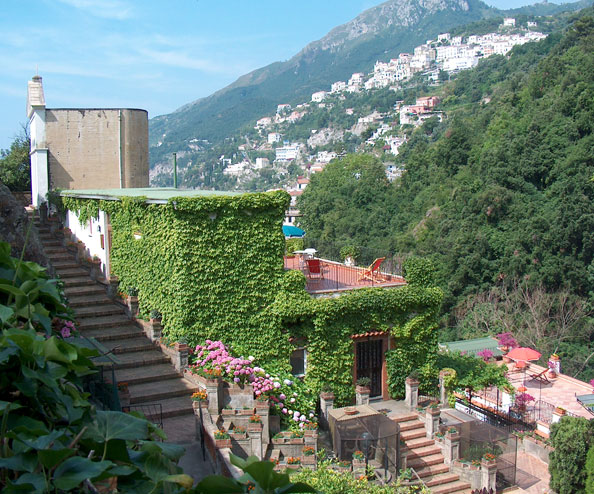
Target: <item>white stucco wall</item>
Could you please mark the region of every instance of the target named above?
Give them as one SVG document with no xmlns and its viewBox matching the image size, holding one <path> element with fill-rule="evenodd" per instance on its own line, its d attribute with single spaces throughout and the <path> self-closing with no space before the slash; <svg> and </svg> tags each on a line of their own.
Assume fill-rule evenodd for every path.
<svg viewBox="0 0 594 494">
<path fill-rule="evenodd" d="M 76 240 L 82 241 L 85 245 L 89 253 L 90 257 L 97 256 L 101 261 L 101 268 L 104 274 L 108 274 L 109 272 L 108 225 L 106 212 L 99 210 L 99 218 L 92 218 L 89 223 L 82 225 L 79 222 L 77 213 L 72 211 L 68 211 L 66 219 L 66 225 L 72 232 Z M 101 245 L 101 239 L 103 235 L 103 248 Z"/>
</svg>

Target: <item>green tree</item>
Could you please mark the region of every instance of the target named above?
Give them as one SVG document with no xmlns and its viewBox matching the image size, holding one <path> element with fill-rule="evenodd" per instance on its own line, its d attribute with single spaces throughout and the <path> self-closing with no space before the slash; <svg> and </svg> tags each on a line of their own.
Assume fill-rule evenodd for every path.
<svg viewBox="0 0 594 494">
<path fill-rule="evenodd" d="M 14 139 L 9 149 L 0 150 L 0 181 L 6 185 L 12 191 L 28 191 L 30 188 L 30 157 L 29 153 L 30 147 L 30 140 L 25 129 L 21 134 Z"/>
<path fill-rule="evenodd" d="M 590 491 L 585 490 L 587 476 L 586 461 L 589 449 L 594 445 L 594 422 L 580 417 L 563 417 L 562 420 L 552 426 L 550 438 L 554 451 L 550 453 L 549 471 L 551 475 L 549 487 L 559 494 L 585 494 Z"/>
<path fill-rule="evenodd" d="M 314 174 L 309 185 L 298 200 L 298 205 L 303 214 L 301 225 L 323 254 L 337 257 L 339 249 L 345 245 L 362 245 L 379 249 L 387 249 L 388 245 L 384 241 L 388 234 L 390 216 L 395 213 L 391 209 L 391 199 L 394 189 L 387 179 L 384 166 L 378 159 L 368 155 L 348 155 L 343 159 L 334 161 L 328 164 L 323 172 Z"/>
</svg>

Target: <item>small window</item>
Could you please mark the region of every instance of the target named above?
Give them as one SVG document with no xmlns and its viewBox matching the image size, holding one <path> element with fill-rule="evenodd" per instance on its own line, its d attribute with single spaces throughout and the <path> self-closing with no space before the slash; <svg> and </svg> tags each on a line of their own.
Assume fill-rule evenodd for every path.
<svg viewBox="0 0 594 494">
<path fill-rule="evenodd" d="M 307 352 L 305 348 L 298 348 L 293 351 L 290 358 L 291 370 L 292 374 L 297 377 L 302 377 L 305 375 L 307 362 Z"/>
</svg>

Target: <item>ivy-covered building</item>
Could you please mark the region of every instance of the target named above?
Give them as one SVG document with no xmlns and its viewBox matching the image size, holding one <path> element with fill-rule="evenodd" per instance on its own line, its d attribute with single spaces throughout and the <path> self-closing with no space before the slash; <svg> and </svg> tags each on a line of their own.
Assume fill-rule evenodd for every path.
<svg viewBox="0 0 594 494">
<path fill-rule="evenodd" d="M 161 312 L 165 336 L 197 345 L 207 339 L 223 341 L 237 353 L 255 356 L 259 361 L 289 370 L 291 356 L 299 347 L 302 355 L 308 353 L 304 379 L 317 391 L 326 383 L 334 389 L 338 403 L 347 403 L 354 394 L 354 381 L 361 376 L 371 377 L 375 395 L 385 397 L 403 395 L 405 378 L 411 370 L 430 365 L 437 349 L 437 316 L 442 296 L 441 291 L 432 285 L 429 270 L 425 263 L 412 259 L 406 267 L 407 282 L 387 288 L 364 288 L 343 292 L 337 297 L 312 298 L 305 288 L 306 280 L 302 272 L 284 269 L 285 240 L 281 226 L 289 200 L 287 192 L 240 193 L 147 188 L 149 189 L 73 190 L 60 192 L 61 204 L 65 211 L 66 225 L 88 246 L 89 254 L 99 256 L 105 276 L 118 276 L 121 291 L 137 288 L 141 314 L 148 315 L 153 309 Z"/>
</svg>

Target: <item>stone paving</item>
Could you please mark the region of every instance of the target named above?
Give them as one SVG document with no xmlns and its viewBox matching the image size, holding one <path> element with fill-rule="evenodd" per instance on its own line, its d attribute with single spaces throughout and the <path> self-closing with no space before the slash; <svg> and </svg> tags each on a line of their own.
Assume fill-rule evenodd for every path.
<svg viewBox="0 0 594 494">
<path fill-rule="evenodd" d="M 518 452 L 517 457 L 517 461 L 516 482 L 519 488 L 519 492 L 531 494 L 545 494 L 550 492 L 549 486 L 550 476 L 547 464 L 541 460 L 523 452 Z"/>
</svg>

